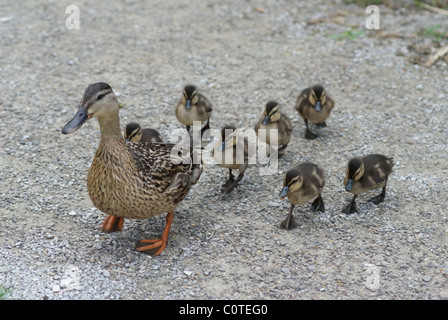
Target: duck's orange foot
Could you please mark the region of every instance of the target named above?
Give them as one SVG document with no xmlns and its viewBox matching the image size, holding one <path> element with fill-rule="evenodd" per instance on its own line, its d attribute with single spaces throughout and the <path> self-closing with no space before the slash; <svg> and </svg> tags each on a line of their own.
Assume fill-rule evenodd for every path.
<svg viewBox="0 0 448 320">
<path fill-rule="evenodd" d="M 159 239 L 144 239 L 136 243 L 136 250 L 142 252 L 149 254 L 152 256 L 158 256 L 165 248 L 167 244 L 169 232 L 174 215 L 175 214 L 171 212 L 166 215 L 166 226 L 161 238 Z"/>
<path fill-rule="evenodd" d="M 136 250 L 142 252 L 146 253 L 152 256 L 158 256 L 165 248 L 167 243 L 167 239 L 161 239 L 163 238 L 159 239 L 145 239 L 141 240 L 136 243 Z"/>
<path fill-rule="evenodd" d="M 102 225 L 102 231 L 109 233 L 113 232 L 122 231 L 124 223 L 124 218 L 120 217 L 111 216 L 109 215 L 104 221 Z"/>
</svg>

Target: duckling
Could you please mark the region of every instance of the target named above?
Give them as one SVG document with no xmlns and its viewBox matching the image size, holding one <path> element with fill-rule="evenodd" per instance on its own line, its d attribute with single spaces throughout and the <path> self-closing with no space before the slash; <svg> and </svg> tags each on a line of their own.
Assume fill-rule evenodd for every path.
<svg viewBox="0 0 448 320">
<path fill-rule="evenodd" d="M 150 128 L 141 129 L 141 126 L 137 123 L 128 123 L 125 129 L 124 136 L 124 137 L 127 142 L 131 141 L 132 142 L 143 142 L 141 143 L 150 142 L 150 143 L 157 142 L 161 142 L 163 141 L 158 131 L 154 129 Z"/>
<path fill-rule="evenodd" d="M 287 171 L 283 184 L 283 188 L 280 194 L 281 199 L 283 199 L 287 196 L 291 203 L 291 206 L 288 217 L 281 223 L 280 227 L 289 230 L 295 228 L 297 225 L 292 215 L 295 205 L 299 205 L 305 203 L 314 198 L 315 198 L 311 206 L 312 210 L 315 211 L 325 212 L 325 206 L 321 194 L 325 184 L 324 174 L 322 169 L 318 165 L 308 162 L 304 162 Z"/>
<path fill-rule="evenodd" d="M 181 123 L 185 125 L 188 132 L 190 132 L 190 128 L 193 124 L 194 121 L 200 121 L 202 125 L 205 121 L 206 122 L 205 126 L 201 130 L 201 137 L 205 131 L 210 128 L 210 119 L 213 109 L 211 102 L 206 98 L 203 94 L 199 93 L 197 87 L 193 85 L 188 85 L 183 88 L 182 96 L 175 109 L 175 113 L 177 118 Z"/>
<path fill-rule="evenodd" d="M 335 105 L 334 101 L 330 97 L 326 95 L 325 89 L 320 85 L 316 85 L 309 88 L 304 89 L 299 95 L 296 102 L 295 108 L 304 120 L 306 126 L 305 139 L 314 139 L 318 137 L 318 135 L 310 131 L 308 124 L 308 122 L 315 124 L 319 128 L 326 127 L 326 120 L 330 114 Z"/>
<path fill-rule="evenodd" d="M 221 191 L 227 194 L 229 194 L 242 179 L 248 166 L 248 141 L 247 137 L 243 140 L 239 139 L 238 132 L 235 126 L 227 125 L 221 129 L 221 142 L 214 147 L 213 156 L 218 165 L 223 168 L 227 168 L 229 171 L 229 179 L 222 187 Z M 240 171 L 236 181 L 231 171 L 237 169 Z"/>
<path fill-rule="evenodd" d="M 371 154 L 360 158 L 356 157 L 351 159 L 348 163 L 346 169 L 346 173 L 344 181 L 345 190 L 355 195 L 350 202 L 342 211 L 343 213 L 350 214 L 357 212 L 357 209 L 355 200 L 358 195 L 370 190 L 382 188 L 382 193 L 378 196 L 372 198 L 368 201 L 377 205 L 384 201 L 385 197 L 387 180 L 392 171 L 393 165 L 394 167 L 393 159 L 380 154 Z"/>
<path fill-rule="evenodd" d="M 266 104 L 263 116 L 258 122 L 255 126 L 255 130 L 258 136 L 260 129 L 266 129 L 266 138 L 265 142 L 270 145 L 275 143 L 275 141 L 271 141 L 271 130 L 278 130 L 277 133 L 278 140 L 277 145 L 281 147 L 277 150 L 281 154 L 285 150 L 291 138 L 293 129 L 291 122 L 288 116 L 280 112 L 280 108 L 279 104 L 275 101 L 271 101 Z"/>
<path fill-rule="evenodd" d="M 124 218 L 135 219 L 145 219 L 167 212 L 165 229 L 160 239 L 148 239 L 139 241 L 136 246 L 137 251 L 158 255 L 164 250 L 167 244 L 169 232 L 177 205 L 185 198 L 193 185 L 197 183 L 202 172 L 202 162 L 197 164 L 171 152 L 175 145 L 162 143 L 144 144 L 130 142 L 126 143 L 121 132 L 119 120 L 119 107 L 115 94 L 108 83 L 100 82 L 88 86 L 75 116 L 62 129 L 62 133 L 67 134 L 73 133 L 78 129 L 88 120 L 94 117 L 98 119 L 101 132 L 101 139 L 87 177 L 87 187 L 90 198 L 95 207 L 108 215 L 102 226 L 102 230 L 106 232 L 120 231 L 123 227 Z"/>
</svg>

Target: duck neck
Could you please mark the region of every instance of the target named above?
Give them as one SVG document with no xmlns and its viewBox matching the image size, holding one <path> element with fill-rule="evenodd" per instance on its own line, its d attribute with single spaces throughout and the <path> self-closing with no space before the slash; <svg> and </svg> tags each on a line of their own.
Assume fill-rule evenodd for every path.
<svg viewBox="0 0 448 320">
<path fill-rule="evenodd" d="M 116 140 L 120 140 L 124 142 L 124 139 L 121 132 L 119 119 L 118 115 L 118 111 L 116 114 L 112 114 L 98 118 L 99 126 L 100 124 L 101 136 L 101 140 L 103 141 L 112 140 L 110 139 Z"/>
</svg>

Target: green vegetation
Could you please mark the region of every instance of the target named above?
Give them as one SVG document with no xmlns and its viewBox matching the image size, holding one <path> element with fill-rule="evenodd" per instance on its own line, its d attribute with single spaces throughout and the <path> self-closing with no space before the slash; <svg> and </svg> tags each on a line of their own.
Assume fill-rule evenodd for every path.
<svg viewBox="0 0 448 320">
<path fill-rule="evenodd" d="M 347 4 L 356 4 L 360 6 L 365 6 L 367 7 L 369 5 L 378 5 L 383 3 L 383 1 L 381 0 L 344 0 L 344 3 Z"/>
<path fill-rule="evenodd" d="M 420 3 L 425 3 L 431 6 L 443 9 L 448 9 L 448 0 L 427 0 L 425 1 L 414 1 L 416 6 L 420 6 L 422 4 Z"/>
<path fill-rule="evenodd" d="M 6 300 L 8 295 L 10 294 L 12 290 L 9 288 L 5 287 L 2 285 L 0 285 L 0 300 Z"/>
<path fill-rule="evenodd" d="M 448 32 L 439 30 L 441 29 L 441 25 L 437 25 L 435 26 L 426 28 L 422 30 L 422 35 L 427 36 L 432 38 L 433 42 L 439 43 L 440 42 L 445 38 L 448 38 Z"/>
<path fill-rule="evenodd" d="M 431 6 L 442 9 L 448 9 L 448 0 L 427 0 L 423 1 L 413 0 L 344 0 L 344 4 L 355 4 L 359 6 L 367 7 L 369 5 L 382 5 L 396 7 L 396 8 L 401 7 L 409 8 L 416 7 L 421 7 L 421 4 L 424 3 Z"/>
<path fill-rule="evenodd" d="M 353 41 L 363 34 L 365 32 L 361 29 L 357 29 L 355 30 L 349 30 L 338 34 L 332 35 L 331 34 L 330 38 L 340 41 L 347 39 L 351 41 Z"/>
</svg>

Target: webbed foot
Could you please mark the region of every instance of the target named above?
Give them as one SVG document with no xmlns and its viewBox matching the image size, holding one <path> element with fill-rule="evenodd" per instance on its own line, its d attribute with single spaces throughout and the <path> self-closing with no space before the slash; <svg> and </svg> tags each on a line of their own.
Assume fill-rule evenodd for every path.
<svg viewBox="0 0 448 320">
<path fill-rule="evenodd" d="M 167 244 L 168 238 L 169 233 L 172 221 L 174 217 L 174 212 L 169 212 L 166 217 L 166 224 L 165 229 L 160 239 L 145 239 L 141 240 L 136 243 L 136 250 L 142 252 L 149 254 L 153 256 L 161 255 L 160 254 L 165 248 Z"/>
</svg>

